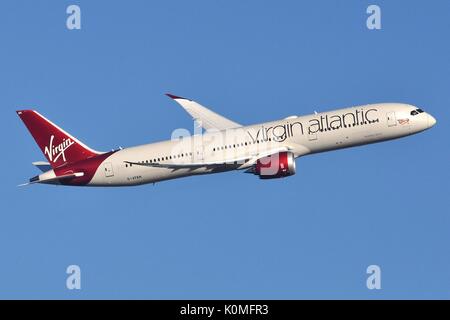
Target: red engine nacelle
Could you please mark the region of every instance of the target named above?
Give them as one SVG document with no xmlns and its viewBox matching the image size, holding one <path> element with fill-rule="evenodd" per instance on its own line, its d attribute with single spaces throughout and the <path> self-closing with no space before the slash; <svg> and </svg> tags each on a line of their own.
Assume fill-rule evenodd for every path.
<svg viewBox="0 0 450 320">
<path fill-rule="evenodd" d="M 280 153 L 269 156 L 258 160 L 254 168 L 254 174 L 259 175 L 260 179 L 265 179 L 280 178 L 290 176 L 296 174 L 296 168 L 295 159 L 293 153 L 289 152 L 280 152 Z"/>
</svg>

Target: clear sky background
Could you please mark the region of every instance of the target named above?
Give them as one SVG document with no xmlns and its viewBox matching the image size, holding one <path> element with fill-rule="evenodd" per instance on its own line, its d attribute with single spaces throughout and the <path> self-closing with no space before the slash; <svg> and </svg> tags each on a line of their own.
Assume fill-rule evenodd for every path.
<svg viewBox="0 0 450 320">
<path fill-rule="evenodd" d="M 0 1 L 0 134 L 3 162 L 0 210 L 0 298 L 257 298 L 272 299 L 327 298 L 450 298 L 449 126 L 450 110 L 450 1 L 198 1 L 13 1 Z M 167 92 L 189 97 L 240 123 L 247 124 L 361 104 L 381 102 L 405 102 L 420 106 L 437 118 L 437 125 L 429 131 L 399 140 L 297 159 L 297 175 L 282 180 L 261 181 L 255 176 L 237 172 L 188 178 L 132 188 L 74 188 L 39 185 L 22 188 L 16 186 L 39 172 L 30 162 L 45 159 L 14 111 L 20 108 L 34 108 L 93 148 L 107 150 L 168 139 L 175 128 L 193 128 L 191 119 L 176 103 L 163 95 Z M 81 6 L 82 30 L 70 31 L 66 28 L 66 7 L 72 3 Z M 73 263 L 82 267 L 81 291 L 66 290 L 66 268 Z M 378 3 L 382 11 L 382 30 L 371 31 L 366 28 L 367 6 Z M 375 263 L 382 271 L 382 290 L 368 290 L 366 268 Z"/>
</svg>

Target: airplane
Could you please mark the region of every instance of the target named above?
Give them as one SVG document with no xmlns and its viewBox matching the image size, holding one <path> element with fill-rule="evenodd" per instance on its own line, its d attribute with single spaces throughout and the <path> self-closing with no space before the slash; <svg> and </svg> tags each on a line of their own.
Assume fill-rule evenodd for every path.
<svg viewBox="0 0 450 320">
<path fill-rule="evenodd" d="M 262 179 L 284 178 L 296 174 L 296 159 L 302 156 L 389 140 L 407 136 L 427 130 L 436 124 L 435 118 L 416 106 L 402 103 L 384 103 L 370 104 L 301 116 L 290 116 L 280 120 L 247 126 L 232 121 L 187 98 L 167 94 L 190 114 L 202 130 L 195 135 L 183 134 L 174 137 L 170 140 L 104 152 L 99 152 L 89 147 L 44 117 L 34 110 L 20 110 L 16 112 L 30 132 L 47 160 L 32 163 L 43 172 L 22 185 L 45 184 L 72 186 L 135 186 L 188 176 L 238 170 L 255 175 Z"/>
</svg>

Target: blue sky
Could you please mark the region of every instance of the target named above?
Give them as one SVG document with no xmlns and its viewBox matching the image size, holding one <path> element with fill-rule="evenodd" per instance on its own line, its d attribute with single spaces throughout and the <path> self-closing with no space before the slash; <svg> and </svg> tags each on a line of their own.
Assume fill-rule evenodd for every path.
<svg viewBox="0 0 450 320">
<path fill-rule="evenodd" d="M 393 1 L 23 1 L 1 1 L 0 9 L 0 132 L 3 160 L 0 218 L 0 298 L 118 298 L 254 299 L 350 298 L 375 299 L 388 298 L 450 298 L 449 148 L 450 84 L 450 1 Z M 241 172 L 187 178 L 134 188 L 71 188 L 47 186 L 16 187 L 38 172 L 30 163 L 44 158 L 14 111 L 20 108 L 35 108 L 94 149 L 106 150 L 169 139 L 173 128 L 193 128 L 190 118 L 172 101 L 163 95 L 167 92 L 187 96 L 240 123 L 246 124 L 360 104 L 392 101 L 416 104 L 436 117 L 438 125 L 424 133 L 394 141 L 297 159 L 298 174 L 287 179 L 263 181 Z M 81 6 L 83 29 L 70 31 L 66 27 L 66 7 L 72 3 Z M 381 6 L 382 30 L 371 31 L 366 28 L 366 8 L 373 3 Z M 81 266 L 82 290 L 66 290 L 66 267 L 73 264 Z M 382 290 L 366 289 L 366 268 L 374 263 L 382 269 Z"/>
</svg>

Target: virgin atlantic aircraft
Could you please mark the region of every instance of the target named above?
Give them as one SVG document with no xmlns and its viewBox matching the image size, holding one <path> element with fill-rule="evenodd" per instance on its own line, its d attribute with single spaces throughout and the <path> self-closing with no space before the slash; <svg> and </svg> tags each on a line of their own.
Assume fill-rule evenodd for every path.
<svg viewBox="0 0 450 320">
<path fill-rule="evenodd" d="M 194 175 L 215 173 L 233 170 L 243 170 L 258 176 L 262 179 L 280 178 L 294 175 L 296 171 L 295 159 L 306 155 L 394 139 L 414 134 L 430 128 L 437 122 L 431 115 L 412 105 L 396 103 L 383 103 L 358 106 L 304 116 L 291 116 L 281 120 L 248 126 L 244 126 L 228 119 L 191 100 L 167 94 L 185 109 L 202 128 L 200 134 L 188 135 L 182 134 L 170 140 L 106 152 L 95 151 L 44 117 L 34 110 L 21 110 L 17 112 L 48 161 L 32 163 L 44 173 L 30 179 L 25 185 L 38 183 L 74 186 L 133 186 Z"/>
</svg>

